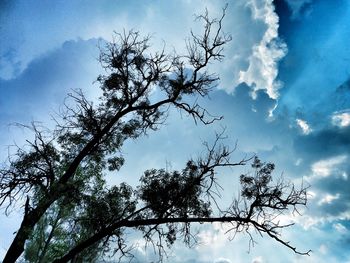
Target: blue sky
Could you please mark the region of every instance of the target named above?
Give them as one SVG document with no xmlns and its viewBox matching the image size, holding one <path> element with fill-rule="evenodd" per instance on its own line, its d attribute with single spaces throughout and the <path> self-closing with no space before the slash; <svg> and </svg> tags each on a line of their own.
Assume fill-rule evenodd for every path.
<svg viewBox="0 0 350 263">
<path fill-rule="evenodd" d="M 173 112 L 164 127 L 145 138 L 127 143 L 125 150 L 126 164 L 118 176 L 108 175 L 110 185 L 125 180 L 135 185 L 143 170 L 153 167 L 163 167 L 169 162 L 173 168 L 180 168 L 188 158 L 201 152 L 201 140 L 210 140 L 221 126 L 226 126 L 227 144 L 233 144 L 238 140 L 238 148 L 233 157 L 238 159 L 247 154 L 257 153 L 262 160 L 275 162 L 277 168 L 276 175 L 282 175 L 298 184 L 302 179 L 311 185 L 308 208 L 303 211 L 303 216 L 294 218 L 296 225 L 282 234 L 301 249 L 314 250 L 310 257 L 300 257 L 270 239 L 257 237 L 258 244 L 247 254 L 248 238 L 241 235 L 228 242 L 223 229 L 217 224 L 200 230 L 199 237 L 202 244 L 193 249 L 184 249 L 181 244 L 176 244 L 169 262 L 233 263 L 290 262 L 350 262 L 350 164 L 350 12 L 350 0 L 236 0 L 229 3 L 224 29 L 234 37 L 225 50 L 226 57 L 222 63 L 211 65 L 211 69 L 219 73 L 222 82 L 211 95 L 211 99 L 203 102 L 210 112 L 225 116 L 223 121 L 210 127 L 196 126 L 190 119 Z M 169 50 L 175 48 L 180 52 L 185 49 L 184 41 L 190 29 L 201 30 L 194 22 L 194 14 L 200 14 L 206 7 L 213 16 L 218 15 L 226 1 L 192 0 L 162 1 L 119 1 L 115 0 L 83 1 L 5 0 L 0 2 L 0 152 L 5 159 L 7 147 L 15 141 L 21 146 L 27 133 L 7 124 L 18 122 L 27 123 L 34 120 L 52 124 L 50 115 L 57 111 L 70 89 L 82 88 L 91 99 L 98 95 L 98 86 L 93 82 L 101 71 L 97 58 L 99 53 L 98 46 L 101 42 L 110 40 L 114 31 L 134 29 L 153 36 L 152 42 L 155 50 L 166 43 Z M 15 210 L 8 218 L 0 214 L 0 257 L 3 254 L 19 224 L 19 210 Z M 239 190 L 236 180 L 241 171 L 234 170 L 223 174 L 220 179 L 226 187 L 224 196 L 230 198 Z M 136 253 L 140 261 L 149 261 L 152 255 L 141 249 Z"/>
</svg>

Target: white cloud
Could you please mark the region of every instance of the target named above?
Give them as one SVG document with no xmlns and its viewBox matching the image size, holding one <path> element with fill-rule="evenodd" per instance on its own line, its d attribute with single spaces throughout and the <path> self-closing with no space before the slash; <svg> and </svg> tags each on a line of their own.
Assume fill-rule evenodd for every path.
<svg viewBox="0 0 350 263">
<path fill-rule="evenodd" d="M 302 158 L 298 158 L 295 162 L 295 166 L 299 166 L 303 161 L 303 159 Z"/>
<path fill-rule="evenodd" d="M 324 195 L 324 196 L 318 203 L 318 205 L 330 204 L 335 200 L 339 199 L 340 198 L 340 194 L 338 193 L 334 195 L 330 194 L 328 194 Z"/>
<path fill-rule="evenodd" d="M 305 230 L 309 230 L 311 228 L 324 221 L 324 218 L 319 218 L 308 215 L 302 215 L 304 216 L 299 216 L 297 221 Z"/>
<path fill-rule="evenodd" d="M 199 239 L 201 244 L 207 245 L 211 244 L 215 244 L 219 246 L 221 242 L 219 242 L 220 236 L 215 232 L 211 230 L 202 230 L 198 235 L 198 239 Z"/>
<path fill-rule="evenodd" d="M 193 251 L 197 254 L 199 260 L 206 262 L 210 260 L 210 262 L 217 263 L 246 262 L 243 260 L 247 255 L 236 251 L 246 251 L 249 241 L 248 237 L 241 233 L 234 236 L 229 233 L 225 233 L 233 226 L 231 224 L 214 222 L 213 224 L 207 226 L 201 229 L 196 237 L 197 237 L 198 244 Z M 234 249 L 227 249 L 230 248 L 236 248 Z"/>
<path fill-rule="evenodd" d="M 346 127 L 350 125 L 350 110 L 346 110 L 346 111 L 339 112 L 335 112 L 332 117 L 332 124 L 339 127 Z"/>
<path fill-rule="evenodd" d="M 207 245 L 211 245 L 215 247 L 223 247 L 223 246 L 227 241 L 229 236 L 225 233 L 232 228 L 232 225 L 228 223 L 223 223 L 215 222 L 212 224 L 212 228 L 205 229 L 199 232 L 198 235 L 199 243 Z"/>
<path fill-rule="evenodd" d="M 312 130 L 308 123 L 304 120 L 300 119 L 296 119 L 296 122 L 297 124 L 301 129 L 303 133 L 303 134 L 307 135 L 312 132 Z"/>
<path fill-rule="evenodd" d="M 333 228 L 338 232 L 342 234 L 344 234 L 348 233 L 348 231 L 346 227 L 340 223 L 335 223 L 334 225 L 333 223 Z"/>
<path fill-rule="evenodd" d="M 313 171 L 313 176 L 320 177 L 327 177 L 329 176 L 336 171 L 337 171 L 337 166 L 343 163 L 347 160 L 347 156 L 345 155 L 341 155 L 327 159 L 321 160 L 314 163 L 311 167 L 312 173 Z"/>
<path fill-rule="evenodd" d="M 232 263 L 232 261 L 226 258 L 223 258 L 221 257 L 217 259 L 213 262 L 216 263 Z"/>
<path fill-rule="evenodd" d="M 343 172 L 342 175 L 341 175 L 344 180 L 348 180 L 348 174 L 345 172 Z"/>
<path fill-rule="evenodd" d="M 302 215 L 296 217 L 294 221 L 297 224 L 301 226 L 306 230 L 309 230 L 313 228 L 318 228 L 318 226 L 321 226 L 325 224 L 325 223 L 329 223 L 336 222 L 340 220 L 349 220 L 350 218 L 350 211 L 345 211 L 340 213 L 336 215 L 329 215 L 319 216 L 321 215 L 316 216 L 312 215 L 312 212 L 308 211 L 308 212 L 304 210 L 305 211 L 301 211 Z M 309 209 L 315 209 L 315 207 L 309 207 Z M 338 227 L 337 232 L 338 228 L 341 232 L 338 225 L 337 227 Z M 333 227 L 335 228 L 334 224 Z"/>
<path fill-rule="evenodd" d="M 325 244 L 321 244 L 319 248 L 319 252 L 322 254 L 326 254 L 328 250 L 328 248 Z"/>
<path fill-rule="evenodd" d="M 249 58 L 249 68 L 245 71 L 240 71 L 239 76 L 239 82 L 245 82 L 249 85 L 254 87 L 253 96 L 254 97 L 257 90 L 264 89 L 270 97 L 276 99 L 278 96 L 278 89 L 282 88 L 282 83 L 276 80 L 278 73 L 278 61 L 285 56 L 287 52 L 287 45 L 281 40 L 278 37 L 279 18 L 274 9 L 273 0 L 251 0 L 246 3 L 251 8 L 253 19 L 258 21 L 262 21 L 266 24 L 267 28 L 260 42 L 252 47 L 252 54 Z"/>
<path fill-rule="evenodd" d="M 262 257 L 260 256 L 256 257 L 252 260 L 252 263 L 263 263 L 264 262 Z"/>
<path fill-rule="evenodd" d="M 307 195 L 308 199 L 313 199 L 318 195 L 314 192 L 309 190 L 308 192 L 307 190 Z"/>
</svg>

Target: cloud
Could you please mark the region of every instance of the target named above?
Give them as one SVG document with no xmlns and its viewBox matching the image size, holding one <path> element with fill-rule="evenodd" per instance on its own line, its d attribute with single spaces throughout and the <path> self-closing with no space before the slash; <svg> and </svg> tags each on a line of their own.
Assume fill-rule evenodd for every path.
<svg viewBox="0 0 350 263">
<path fill-rule="evenodd" d="M 323 163 L 319 161 L 320 166 L 316 173 L 318 174 L 305 179 L 311 183 L 312 190 L 317 194 L 309 201 L 307 216 L 312 218 L 313 224 L 317 224 L 326 221 L 333 222 L 340 219 L 350 219 L 350 195 L 349 191 L 350 185 L 350 180 L 343 175 L 350 173 L 350 166 L 346 160 L 340 157 L 331 159 Z"/>
<path fill-rule="evenodd" d="M 307 135 L 300 136 L 296 136 L 293 143 L 294 145 L 294 150 L 298 153 L 303 156 L 302 158 L 307 162 L 314 162 L 322 159 L 326 159 L 333 156 L 342 155 L 349 152 L 350 142 L 350 127 L 339 128 L 334 126 L 332 127 L 325 127 L 322 129 L 313 132 Z"/>
<path fill-rule="evenodd" d="M 327 177 L 335 173 L 338 166 L 346 161 L 349 158 L 345 155 L 340 155 L 338 156 L 337 156 L 322 160 L 315 162 L 311 167 L 314 176 L 323 177 Z"/>
<path fill-rule="evenodd" d="M 239 81 L 244 82 L 253 87 L 253 98 L 257 90 L 264 89 L 271 98 L 276 99 L 278 96 L 278 90 L 282 87 L 282 83 L 276 80 L 278 73 L 278 62 L 287 54 L 287 46 L 282 40 L 278 38 L 278 24 L 279 18 L 275 12 L 272 0 L 267 0 L 263 1 L 257 0 L 251 0 L 246 3 L 251 8 L 253 19 L 264 22 L 267 26 L 267 28 L 260 42 L 253 46 L 251 55 L 248 60 L 249 62 L 249 66 L 247 70 L 240 70 Z"/>
<path fill-rule="evenodd" d="M 215 260 L 214 263 L 232 263 L 232 261 L 226 258 L 219 258 Z"/>
<path fill-rule="evenodd" d="M 328 247 L 324 244 L 322 244 L 319 248 L 319 252 L 324 255 L 327 254 L 328 250 Z"/>
<path fill-rule="evenodd" d="M 260 255 L 259 257 L 255 257 L 252 262 L 253 263 L 263 263 L 264 262 L 262 257 Z"/>
<path fill-rule="evenodd" d="M 17 0 L 17 4 L 7 14 L 0 29 L 0 35 L 6 36 L 0 47 L 0 78 L 9 80 L 20 75 L 32 61 L 59 47 L 66 41 L 79 38 L 86 40 L 93 38 L 111 39 L 113 31 L 119 32 L 131 29 L 139 30 L 143 34 L 151 34 L 160 45 L 155 44 L 156 48 L 163 44 L 160 40 L 164 40 L 170 50 L 175 47 L 179 53 L 186 51 L 185 39 L 189 34 L 191 27 L 196 34 L 202 29 L 200 23 L 193 23 L 194 14 L 201 14 L 207 6 L 211 17 L 219 17 L 226 2 L 222 0 L 217 2 L 199 0 L 171 2 L 147 2 L 139 0 L 128 3 L 110 0 L 93 2 L 89 5 L 80 5 L 79 2 L 71 1 L 49 5 L 46 1 L 38 0 L 34 9 L 27 1 Z M 254 94 L 259 89 L 267 89 L 270 96 L 275 88 L 280 85 L 274 80 L 277 75 L 277 62 L 283 55 L 286 49 L 284 44 L 277 37 L 278 18 L 274 11 L 272 0 L 252 0 L 248 2 L 244 0 L 230 2 L 224 22 L 223 30 L 233 36 L 233 40 L 226 46 L 224 51 L 226 58 L 222 63 L 213 66 L 216 72 L 220 72 L 220 76 L 222 80 L 220 87 L 231 93 L 240 82 L 244 81 L 255 85 Z M 242 72 L 246 72 L 244 80 L 239 78 Z M 33 20 L 32 16 L 38 18 Z"/>
<path fill-rule="evenodd" d="M 296 122 L 297 124 L 301 129 L 303 133 L 303 134 L 308 135 L 312 130 L 308 123 L 304 120 L 300 119 L 296 119 Z"/>
<path fill-rule="evenodd" d="M 81 40 L 67 41 L 58 48 L 45 54 L 29 63 L 25 70 L 16 78 L 8 80 L 0 80 L 0 110 L 2 113 L 0 119 L 0 127 L 3 132 L 0 135 L 2 143 L 1 147 L 10 144 L 15 140 L 19 143 L 26 136 L 18 129 L 7 126 L 12 123 L 19 123 L 28 124 L 32 121 L 41 121 L 46 125 L 50 126 L 52 122 L 50 115 L 58 111 L 68 93 L 75 89 L 83 89 L 89 97 L 98 93 L 93 83 L 101 71 L 97 58 L 99 52 L 97 46 L 99 40 L 95 39 L 91 39 L 86 41 Z"/>
<path fill-rule="evenodd" d="M 343 234 L 347 234 L 348 232 L 348 230 L 343 224 L 339 223 L 335 223 L 334 222 L 333 227 L 338 233 Z"/>
<path fill-rule="evenodd" d="M 348 190 L 350 186 L 350 180 L 347 178 L 350 171 L 350 166 L 348 162 L 349 158 L 348 151 L 342 151 L 342 154 L 338 155 L 329 156 L 325 158 L 314 161 L 310 166 L 310 175 L 304 177 L 305 181 L 310 184 L 308 203 L 308 210 L 304 212 L 304 216 L 300 218 L 300 224 L 309 229 L 312 226 L 320 226 L 321 223 L 328 222 L 333 222 L 340 219 L 350 219 L 350 194 Z M 318 154 L 316 151 L 312 159 L 317 158 Z M 304 167 L 304 176 L 308 167 Z"/>
<path fill-rule="evenodd" d="M 350 125 L 350 109 L 348 109 L 341 112 L 335 112 L 332 116 L 332 121 L 333 125 L 340 127 L 346 127 Z"/>
<path fill-rule="evenodd" d="M 95 38 L 111 39 L 113 31 L 122 32 L 123 29 L 129 30 L 133 28 L 147 34 L 167 32 L 166 37 L 173 36 L 173 40 L 183 35 L 179 29 L 188 28 L 193 19 L 193 14 L 201 7 L 195 6 L 191 3 L 186 4 L 184 0 L 179 3 L 168 3 L 160 2 L 158 11 L 158 3 L 151 3 L 143 1 L 136 1 L 129 3 L 122 1 L 107 0 L 103 1 L 94 1 L 85 6 L 81 1 L 66 1 L 51 3 L 41 0 L 36 0 L 34 6 L 30 1 L 22 0 L 15 0 L 16 4 L 1 17 L 0 35 L 4 36 L 0 48 L 0 77 L 4 79 L 10 79 L 18 76 L 29 64 L 33 60 L 48 52 L 60 47 L 66 41 L 80 38 L 85 40 Z M 182 12 L 173 12 L 175 6 L 178 11 L 181 5 Z M 180 20 L 181 24 L 173 22 L 175 17 Z M 11 56 L 7 55 L 7 59 L 2 59 L 12 49 Z M 171 30 L 164 30 L 169 26 L 171 22 Z"/>
<path fill-rule="evenodd" d="M 340 198 L 340 194 L 338 193 L 334 195 L 330 194 L 328 194 L 324 195 L 324 196 L 318 203 L 318 205 L 328 204 L 332 204 L 333 201 L 338 199 Z"/>
</svg>

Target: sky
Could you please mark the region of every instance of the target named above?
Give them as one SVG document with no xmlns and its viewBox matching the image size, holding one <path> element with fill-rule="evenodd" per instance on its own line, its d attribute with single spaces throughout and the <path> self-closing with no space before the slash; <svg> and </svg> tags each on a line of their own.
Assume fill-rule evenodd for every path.
<svg viewBox="0 0 350 263">
<path fill-rule="evenodd" d="M 0 6 L 0 151 L 3 162 L 6 158 L 7 148 L 15 143 L 22 145 L 29 134 L 12 124 L 39 121 L 52 126 L 51 115 L 57 112 L 65 97 L 73 89 L 82 89 L 92 100 L 98 95 L 98 85 L 94 82 L 102 70 L 97 60 L 101 43 L 111 40 L 114 32 L 133 29 L 152 36 L 153 50 L 164 46 L 171 51 L 174 47 L 181 54 L 185 49 L 185 40 L 191 29 L 195 32 L 200 31 L 200 25 L 194 23 L 195 14 L 200 14 L 207 8 L 211 16 L 218 16 L 226 2 L 229 3 L 223 29 L 232 35 L 232 40 L 224 49 L 225 58 L 221 63 L 211 65 L 209 69 L 218 73 L 221 80 L 218 86 L 203 103 L 211 113 L 225 116 L 222 121 L 211 126 L 195 125 L 191 119 L 172 111 L 164 127 L 144 138 L 126 143 L 124 150 L 127 162 L 118 175 L 108 175 L 109 185 L 125 181 L 135 185 L 144 170 L 169 165 L 174 168 L 181 168 L 188 158 L 197 156 L 203 149 L 201 142 L 212 138 L 224 126 L 228 144 L 239 144 L 232 157 L 238 159 L 256 153 L 262 160 L 276 163 L 275 176 L 281 175 L 298 185 L 302 181 L 309 184 L 309 201 L 301 216 L 281 218 L 295 222 L 294 227 L 283 231 L 283 236 L 301 250 L 312 250 L 311 255 L 302 257 L 266 237 L 256 236 L 257 244 L 248 251 L 249 239 L 245 236 L 238 236 L 232 241 L 228 240 L 223 226 L 215 224 L 199 229 L 199 245 L 191 249 L 176 243 L 167 262 L 222 263 L 310 262 L 350 262 L 350 97 L 350 0 L 237 0 L 233 1 L 179 0 L 175 1 L 147 0 L 120 1 L 116 0 L 85 1 L 81 0 L 64 1 L 26 0 L 2 0 Z M 20 222 L 21 209 L 17 208 L 8 216 L 0 214 L 0 257 L 4 254 Z M 224 188 L 223 203 L 239 192 L 237 179 L 241 171 L 234 169 L 219 176 Z M 155 256 L 141 248 L 134 253 L 140 262 L 148 262 Z"/>
</svg>

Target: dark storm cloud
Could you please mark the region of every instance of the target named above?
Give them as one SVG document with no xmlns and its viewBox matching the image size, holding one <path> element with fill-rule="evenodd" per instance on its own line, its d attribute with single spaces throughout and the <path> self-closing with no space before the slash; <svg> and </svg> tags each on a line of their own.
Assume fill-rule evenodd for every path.
<svg viewBox="0 0 350 263">
<path fill-rule="evenodd" d="M 99 65 L 97 61 L 98 54 L 98 50 L 97 46 L 98 40 L 92 39 L 87 41 L 80 40 L 72 41 L 67 41 L 58 49 L 48 53 L 43 56 L 32 61 L 24 71 L 16 79 L 4 80 L 0 79 L 0 90 L 1 94 L 0 99 L 0 124 L 2 131 L 0 138 L 4 145 L 14 140 L 14 136 L 7 126 L 12 123 L 18 122 L 27 124 L 33 120 L 47 122 L 50 118 L 50 114 L 57 112 L 68 92 L 74 89 L 83 89 L 87 91 L 91 90 L 92 84 L 98 75 Z"/>
<path fill-rule="evenodd" d="M 311 168 L 312 164 L 320 160 L 329 158 L 339 155 L 350 154 L 350 126 L 344 127 L 339 127 L 332 124 L 332 114 L 336 111 L 350 106 L 350 95 L 349 81 L 335 88 L 333 92 L 329 97 L 329 103 L 325 102 L 316 107 L 317 111 L 306 113 L 298 111 L 293 111 L 285 107 L 277 111 L 274 115 L 273 120 L 268 118 L 270 110 L 275 106 L 276 101 L 272 100 L 263 92 L 259 92 L 256 101 L 250 97 L 250 87 L 243 83 L 237 87 L 233 96 L 227 96 L 223 93 L 219 92 L 215 92 L 212 96 L 212 100 L 207 105 L 211 112 L 216 113 L 220 113 L 224 115 L 224 119 L 222 123 L 227 129 L 229 136 L 238 140 L 240 150 L 248 152 L 250 151 L 255 152 L 265 160 L 275 162 L 282 171 L 288 172 L 288 176 L 298 177 L 305 176 L 311 173 Z M 304 134 L 296 122 L 297 117 L 302 119 L 306 117 L 311 126 L 312 131 L 308 134 Z"/>
<path fill-rule="evenodd" d="M 316 178 L 311 181 L 312 187 L 317 190 L 317 194 L 316 198 L 312 202 L 314 203 L 311 209 L 312 214 L 315 215 L 325 217 L 349 217 L 350 215 L 350 169 L 349 158 L 343 163 L 339 164 L 336 169 L 333 169 L 330 175 L 326 177 L 322 177 Z"/>
<path fill-rule="evenodd" d="M 97 40 L 91 40 L 87 41 L 80 40 L 76 41 L 67 41 L 60 48 L 41 57 L 31 62 L 23 73 L 17 78 L 9 80 L 0 80 L 0 91 L 2 95 L 0 99 L 0 110 L 3 112 L 10 112 L 15 115 L 16 114 L 23 115 L 24 112 L 28 114 L 53 102 L 61 102 L 67 92 L 73 88 L 88 88 L 90 87 L 80 86 L 82 83 L 86 84 L 89 80 L 91 85 L 93 80 L 90 75 L 91 71 L 91 63 L 98 64 L 96 59 L 98 54 L 97 44 Z M 85 74 L 86 79 L 80 80 L 77 79 Z M 93 78 L 96 78 L 96 74 Z"/>
<path fill-rule="evenodd" d="M 337 127 L 329 127 L 325 129 L 305 136 L 299 136 L 295 138 L 294 143 L 295 151 L 301 153 L 303 157 L 310 161 L 314 161 L 318 159 L 326 158 L 331 156 L 338 155 L 344 153 L 349 153 L 350 145 L 350 127 L 341 128 Z"/>
<path fill-rule="evenodd" d="M 294 151 L 303 161 L 300 167 L 304 173 L 309 170 L 309 174 L 316 176 L 309 182 L 311 185 L 311 191 L 317 192 L 317 198 L 310 200 L 310 208 L 309 215 L 319 217 L 333 218 L 342 217 L 347 214 L 350 215 L 350 166 L 349 162 L 350 150 L 350 126 L 340 127 L 332 124 L 331 116 L 335 111 L 350 107 L 349 92 L 349 81 L 346 81 L 343 85 L 339 86 L 329 97 L 328 103 L 320 103 L 316 112 L 309 112 L 307 116 L 310 118 L 310 122 L 315 129 L 314 131 L 307 135 L 297 135 L 294 137 L 293 144 Z M 334 164 L 330 169 L 330 175 L 323 177 L 317 175 L 317 171 L 313 171 L 312 166 L 321 161 L 326 162 L 340 156 L 348 157 L 345 161 Z"/>
<path fill-rule="evenodd" d="M 299 158 L 303 161 L 297 166 L 291 167 L 287 164 L 293 160 L 287 158 L 284 164 L 299 174 L 307 172 L 313 163 L 319 160 L 330 158 L 337 155 L 350 154 L 350 126 L 344 126 L 336 125 L 332 119 L 334 114 L 350 108 L 350 81 L 348 80 L 334 89 L 325 100 L 319 102 L 316 106 L 305 111 L 305 109 L 301 109 L 293 110 L 284 105 L 276 111 L 276 118 L 273 125 L 270 126 L 272 131 L 277 128 L 285 134 L 281 135 L 271 133 L 276 139 L 276 144 L 273 149 L 275 156 L 288 154 L 290 158 L 294 154 L 295 158 Z M 296 119 L 306 120 L 312 131 L 308 134 L 301 133 L 301 128 L 296 125 Z M 279 136 L 285 139 L 284 143 L 277 143 Z M 292 143 L 288 145 L 288 138 Z"/>
</svg>

